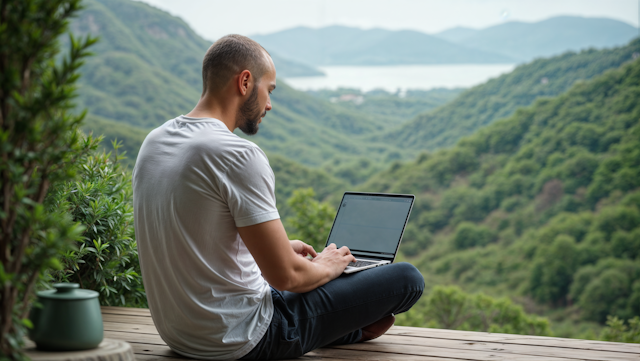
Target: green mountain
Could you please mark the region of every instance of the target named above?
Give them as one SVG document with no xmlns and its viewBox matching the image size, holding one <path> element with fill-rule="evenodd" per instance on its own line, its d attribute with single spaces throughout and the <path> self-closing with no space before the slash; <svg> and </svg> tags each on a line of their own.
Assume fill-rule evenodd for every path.
<svg viewBox="0 0 640 361">
<path fill-rule="evenodd" d="M 404 158 L 404 153 L 399 147 L 362 141 L 362 136 L 385 129 L 385 122 L 375 122 L 376 118 L 370 118 L 363 114 L 340 107 L 329 102 L 317 99 L 308 94 L 295 90 L 279 81 L 277 89 L 271 96 L 273 108 L 261 123 L 259 134 L 249 138 L 268 152 L 280 154 L 309 166 L 318 166 L 327 160 L 366 156 L 377 162 L 385 162 L 389 160 Z M 238 130 L 237 135 L 243 136 Z"/>
<path fill-rule="evenodd" d="M 636 39 L 626 46 L 612 49 L 598 50 L 591 49 L 576 53 L 569 53 L 546 59 L 540 59 L 517 67 L 514 71 L 467 90 L 451 102 L 433 111 L 422 114 L 396 128 L 370 138 L 372 142 L 386 142 L 417 151 L 422 150 L 431 150 L 454 145 L 461 137 L 473 134 L 479 129 L 501 118 L 509 116 L 520 107 L 532 104 L 536 99 L 558 95 L 564 92 L 577 82 L 584 81 L 633 59 L 640 50 L 640 40 Z"/>
<path fill-rule="evenodd" d="M 588 18 L 569 16 L 560 16 L 533 23 L 517 22 L 509 22 L 479 30 L 464 28 L 454 28 L 434 35 L 445 40 L 474 49 L 501 54 L 520 61 L 530 61 L 536 58 L 558 55 L 568 51 L 578 51 L 589 48 L 609 48 L 626 44 L 638 35 L 638 29 L 624 22 L 605 18 Z"/>
<path fill-rule="evenodd" d="M 318 29 L 299 27 L 265 35 L 255 35 L 251 37 L 259 42 L 269 51 L 273 51 L 286 57 L 303 63 L 317 65 L 387 65 L 410 64 L 496 63 L 514 63 L 514 58 L 493 52 L 474 49 L 449 42 L 440 38 L 415 31 L 393 31 L 381 29 L 365 30 L 341 26 L 331 26 Z"/>
<path fill-rule="evenodd" d="M 527 309 L 549 315 L 557 336 L 588 337 L 583 332 L 612 315 L 625 319 L 640 315 L 640 101 L 640 58 L 586 81 L 577 82 L 563 95 L 538 99 L 532 106 L 520 108 L 508 118 L 498 121 L 459 141 L 453 148 L 422 154 L 416 161 L 396 164 L 364 185 L 361 189 L 384 192 L 415 193 L 417 198 L 401 249 L 427 276 L 427 284 L 457 284 L 469 291 L 481 290 L 493 295 L 508 295 L 526 305 Z M 424 321 L 424 315 L 412 314 L 410 318 Z M 574 57 L 596 54 L 592 51 L 572 56 Z M 572 57 L 560 57 L 570 66 Z"/>
<path fill-rule="evenodd" d="M 452 100 L 466 89 L 460 88 L 451 89 L 439 88 L 428 90 L 409 90 L 403 93 L 399 92 L 391 93 L 381 89 L 364 92 L 358 89 L 340 88 L 335 90 L 324 89 L 307 91 L 307 93 L 321 99 L 327 100 L 345 109 L 362 113 L 370 117 L 371 121 L 383 124 L 389 128 L 403 123 L 419 114 L 432 110 Z"/>
</svg>

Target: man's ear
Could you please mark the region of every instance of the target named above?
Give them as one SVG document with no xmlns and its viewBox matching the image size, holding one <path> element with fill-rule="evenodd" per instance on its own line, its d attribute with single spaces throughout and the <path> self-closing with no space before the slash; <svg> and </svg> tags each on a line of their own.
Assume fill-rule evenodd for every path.
<svg viewBox="0 0 640 361">
<path fill-rule="evenodd" d="M 246 95 L 248 91 L 248 89 L 252 81 L 252 75 L 250 71 L 248 70 L 244 70 L 239 74 L 238 79 L 238 88 L 242 96 Z"/>
</svg>

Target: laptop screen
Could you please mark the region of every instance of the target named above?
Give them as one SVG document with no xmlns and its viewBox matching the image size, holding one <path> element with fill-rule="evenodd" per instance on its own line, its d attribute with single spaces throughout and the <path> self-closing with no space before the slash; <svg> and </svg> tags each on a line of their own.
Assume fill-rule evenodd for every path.
<svg viewBox="0 0 640 361">
<path fill-rule="evenodd" d="M 393 259 L 399 245 L 414 199 L 412 195 L 345 193 L 326 244 L 335 243 L 337 247 L 347 246 L 354 255 L 367 256 L 378 258 Z"/>
</svg>

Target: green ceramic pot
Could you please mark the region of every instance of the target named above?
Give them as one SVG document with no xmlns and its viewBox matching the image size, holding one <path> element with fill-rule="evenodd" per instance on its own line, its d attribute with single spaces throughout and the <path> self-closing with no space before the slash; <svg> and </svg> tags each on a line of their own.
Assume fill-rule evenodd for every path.
<svg viewBox="0 0 640 361">
<path fill-rule="evenodd" d="M 50 351 L 73 351 L 90 349 L 98 346 L 103 339 L 103 324 L 98 296 L 98 292 L 79 288 L 78 283 L 59 283 L 53 285 L 55 289 L 37 292 L 38 301 L 43 307 L 34 306 L 30 315 L 30 319 L 34 326 L 29 333 L 31 340 L 35 342 L 38 349 Z"/>
</svg>

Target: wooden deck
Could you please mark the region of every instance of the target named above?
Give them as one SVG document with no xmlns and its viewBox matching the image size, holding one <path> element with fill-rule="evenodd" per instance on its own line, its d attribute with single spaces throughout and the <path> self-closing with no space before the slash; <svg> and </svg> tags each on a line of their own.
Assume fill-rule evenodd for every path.
<svg viewBox="0 0 640 361">
<path fill-rule="evenodd" d="M 640 344 L 630 344 L 545 337 L 502 334 L 393 326 L 383 337 L 364 343 L 320 349 L 308 353 L 299 360 L 365 360 L 369 361 L 392 360 L 430 361 L 435 360 L 507 360 L 511 361 L 546 360 L 640 360 Z M 147 309 L 111 307 L 103 307 L 102 311 L 104 323 L 105 337 L 127 341 L 131 344 L 138 360 L 172 361 L 185 359 L 169 349 L 159 336 Z"/>
</svg>

